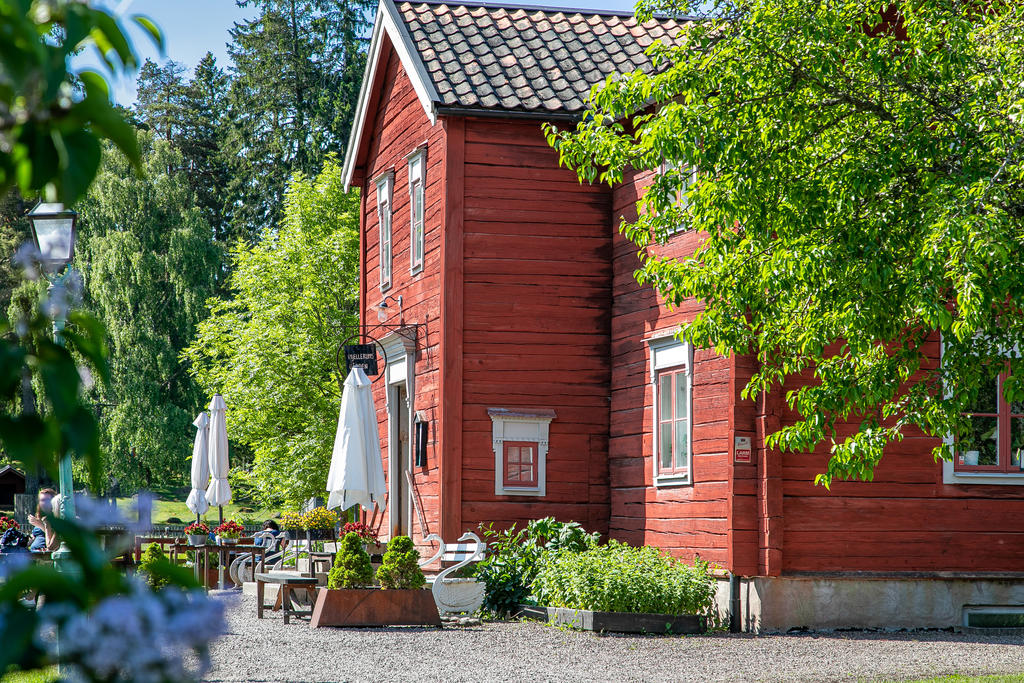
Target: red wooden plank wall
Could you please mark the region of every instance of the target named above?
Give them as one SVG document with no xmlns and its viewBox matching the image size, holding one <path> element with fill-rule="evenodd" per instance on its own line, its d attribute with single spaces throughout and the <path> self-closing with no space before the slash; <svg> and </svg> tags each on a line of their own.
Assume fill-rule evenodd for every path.
<svg viewBox="0 0 1024 683">
<path fill-rule="evenodd" d="M 430 422 L 426 466 L 413 469 L 415 492 L 427 522 L 428 532 L 439 533 L 439 461 L 442 450 L 438 434 L 440 343 L 441 240 L 444 200 L 445 145 L 442 125 L 431 125 L 398 58 L 389 47 L 384 47 L 377 111 L 366 121 L 371 130 L 361 204 L 364 226 L 364 301 L 363 320 L 372 326 L 378 322 L 376 306 L 384 296 L 379 287 L 379 231 L 375 179 L 388 170 L 394 170 L 392 234 L 393 245 L 392 286 L 386 293 L 403 296 L 404 322 L 421 324 L 415 372 L 415 410 L 422 411 Z M 424 269 L 418 275 L 410 276 L 410 219 L 407 154 L 427 142 Z M 382 450 L 387 474 L 388 436 L 384 378 L 379 376 L 374 383 L 374 398 L 379 418 Z M 418 543 L 422 536 L 420 525 L 414 512 L 412 525 L 413 537 Z M 392 312 L 387 324 L 397 324 L 397 307 L 390 303 Z M 388 531 L 386 512 L 381 530 Z"/>
<path fill-rule="evenodd" d="M 780 473 L 785 513 L 782 567 L 784 572 L 831 571 L 913 572 L 945 571 L 976 572 L 1020 572 L 1024 564 L 1024 487 L 1012 485 L 984 485 L 942 484 L 942 465 L 934 461 L 931 452 L 937 441 L 912 430 L 902 442 L 890 445 L 871 482 L 835 482 L 830 492 L 813 485 L 813 476 L 823 470 L 829 454 L 825 446 L 810 454 L 784 454 Z M 791 424 L 797 416 L 782 405 L 781 424 Z M 937 358 L 939 350 L 937 337 L 931 345 L 932 355 Z M 856 424 L 842 425 L 842 434 L 856 430 Z M 798 387 L 800 379 L 790 382 L 786 389 Z"/>
<path fill-rule="evenodd" d="M 539 122 L 469 118 L 465 122 L 464 270 L 462 520 L 465 529 L 485 521 L 505 525 L 549 515 L 578 521 L 589 529 L 607 533 L 608 491 L 606 463 L 609 393 L 609 312 L 611 296 L 610 190 L 578 184 L 574 173 L 558 167 L 556 153 L 545 143 Z M 546 497 L 496 496 L 490 407 L 553 408 L 558 416 L 550 423 Z"/>
<path fill-rule="evenodd" d="M 730 508 L 739 499 L 731 497 L 731 428 L 735 403 L 730 360 L 707 350 L 695 350 L 693 380 L 693 485 L 653 487 L 653 396 L 650 384 L 649 348 L 645 339 L 653 333 L 673 329 L 680 321 L 689 319 L 701 309 L 697 302 L 689 302 L 670 313 L 660 302 L 650 285 L 638 286 L 633 275 L 639 264 L 635 245 L 617 232 L 621 217 L 636 218 L 636 203 L 650 179 L 650 173 L 631 173 L 613 190 L 613 298 L 611 333 L 612 382 L 609 463 L 611 490 L 610 536 L 632 543 L 656 545 L 684 558 L 700 557 L 724 565 L 729 564 Z M 696 236 L 681 234 L 659 249 L 666 256 L 684 256 L 697 246 Z M 753 489 L 748 485 L 739 504 L 750 508 L 749 519 L 753 519 Z"/>
</svg>

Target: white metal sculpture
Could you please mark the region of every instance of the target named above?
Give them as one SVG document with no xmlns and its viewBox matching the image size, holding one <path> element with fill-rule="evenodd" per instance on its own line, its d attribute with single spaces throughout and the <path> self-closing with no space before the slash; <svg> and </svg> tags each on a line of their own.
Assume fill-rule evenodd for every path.
<svg viewBox="0 0 1024 683">
<path fill-rule="evenodd" d="M 441 613 L 475 612 L 482 604 L 486 588 L 483 583 L 473 578 L 447 578 L 463 567 L 484 557 L 487 546 L 478 536 L 471 532 L 467 532 L 457 540 L 460 542 L 473 541 L 476 545 L 467 549 L 467 556 L 460 562 L 440 572 L 435 578 L 431 589 L 437 606 Z"/>
<path fill-rule="evenodd" d="M 439 547 L 437 553 L 428 559 L 419 561 L 418 566 L 422 568 L 431 564 L 440 558 L 445 552 L 446 547 L 441 537 L 437 533 L 432 533 L 423 538 L 426 541 L 430 541 L 437 542 Z"/>
</svg>

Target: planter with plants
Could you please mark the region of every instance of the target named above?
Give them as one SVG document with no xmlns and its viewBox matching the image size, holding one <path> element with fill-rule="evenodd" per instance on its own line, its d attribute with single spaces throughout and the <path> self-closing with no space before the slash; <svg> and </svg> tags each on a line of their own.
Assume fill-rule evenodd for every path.
<svg viewBox="0 0 1024 683">
<path fill-rule="evenodd" d="M 215 528 L 214 532 L 218 539 L 218 542 L 222 545 L 233 545 L 238 543 L 238 540 L 244 531 L 244 527 L 233 520 L 228 520 Z"/>
<path fill-rule="evenodd" d="M 207 524 L 200 522 L 195 522 L 190 524 L 184 529 L 184 533 L 187 535 L 190 545 L 195 546 L 201 546 L 206 545 L 210 531 Z"/>
<path fill-rule="evenodd" d="M 441 625 L 439 614 L 430 591 L 424 589 L 426 581 L 418 565 L 419 555 L 411 539 L 406 536 L 397 536 L 390 541 L 377 574 L 380 587 L 371 586 L 373 575 L 369 556 L 366 552 L 363 539 L 357 532 L 349 532 L 342 540 L 329 576 L 327 590 L 319 590 L 311 621 L 311 627 L 336 626 Z"/>
<path fill-rule="evenodd" d="M 335 530 L 338 522 L 338 518 L 336 513 L 329 510 L 325 507 L 321 506 L 313 508 L 302 517 L 303 526 L 307 531 L 307 536 L 310 541 L 319 540 L 334 540 L 335 536 Z"/>
<path fill-rule="evenodd" d="M 305 529 L 303 525 L 303 518 L 302 514 L 294 511 L 285 511 L 281 513 L 279 526 L 285 531 L 289 540 L 298 540 L 305 537 Z"/>
<path fill-rule="evenodd" d="M 19 525 L 14 519 L 6 517 L 7 516 L 0 515 L 0 535 L 11 529 L 19 530 Z"/>
<path fill-rule="evenodd" d="M 380 556 L 385 552 L 386 546 L 380 543 L 376 533 L 367 525 L 361 522 L 347 522 L 342 528 L 342 536 L 352 533 L 357 534 L 363 542 L 366 551 L 371 557 L 373 563 L 375 555 Z M 379 556 L 376 561 L 380 562 Z"/>
<path fill-rule="evenodd" d="M 698 559 L 692 566 L 651 547 L 633 547 L 613 540 L 608 545 L 595 545 L 583 551 L 552 554 L 544 558 L 533 582 L 534 597 L 542 607 L 524 606 L 520 615 L 545 619 L 551 623 L 589 630 L 642 633 L 703 633 L 709 619 L 714 619 L 715 580 L 708 564 Z"/>
</svg>

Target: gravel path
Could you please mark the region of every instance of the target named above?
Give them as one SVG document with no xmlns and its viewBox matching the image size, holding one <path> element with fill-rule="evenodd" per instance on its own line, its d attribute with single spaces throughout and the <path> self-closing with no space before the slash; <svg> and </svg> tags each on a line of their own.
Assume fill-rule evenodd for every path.
<svg viewBox="0 0 1024 683">
<path fill-rule="evenodd" d="M 214 645 L 211 681 L 617 681 L 795 681 L 903 680 L 954 673 L 987 674 L 1024 672 L 1024 637 L 969 636 L 944 632 L 846 632 L 761 636 L 719 634 L 684 637 L 601 636 L 590 633 L 566 631 L 536 623 L 486 623 L 482 626 L 438 629 L 309 629 L 308 622 L 294 621 L 286 627 L 278 612 L 257 621 L 254 597 L 243 597 L 229 611 L 228 633 Z"/>
</svg>

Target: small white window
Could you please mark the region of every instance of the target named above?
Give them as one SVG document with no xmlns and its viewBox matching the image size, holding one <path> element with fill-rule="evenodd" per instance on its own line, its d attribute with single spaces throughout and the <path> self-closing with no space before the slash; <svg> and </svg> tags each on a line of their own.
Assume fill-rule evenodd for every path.
<svg viewBox="0 0 1024 683">
<path fill-rule="evenodd" d="M 380 288 L 383 292 L 391 287 L 392 275 L 392 202 L 393 172 L 389 171 L 376 180 L 377 198 L 377 209 L 379 230 L 380 258 Z"/>
<path fill-rule="evenodd" d="M 490 408 L 488 413 L 492 421 L 492 444 L 495 460 L 495 495 L 544 496 L 546 491 L 546 457 L 548 449 L 549 424 L 556 417 L 553 410 Z"/>
<path fill-rule="evenodd" d="M 676 202 L 680 209 L 684 211 L 688 208 L 690 203 L 688 197 L 690 189 L 696 185 L 697 181 L 697 170 L 696 166 L 685 166 L 681 167 L 677 164 L 666 160 L 662 165 L 660 171 L 663 174 L 674 169 L 680 169 L 681 178 L 681 182 L 676 195 Z M 671 236 L 681 231 L 683 226 L 678 225 L 668 231 L 667 235 Z"/>
<path fill-rule="evenodd" d="M 656 486 L 688 484 L 692 482 L 692 351 L 690 345 L 679 342 L 676 338 L 669 336 L 650 340 L 650 373 L 654 410 L 653 439 L 653 460 L 654 482 Z"/>
<path fill-rule="evenodd" d="M 425 170 L 426 150 L 421 148 L 408 157 L 410 204 L 410 270 L 413 275 L 423 270 L 424 259 Z"/>
</svg>

